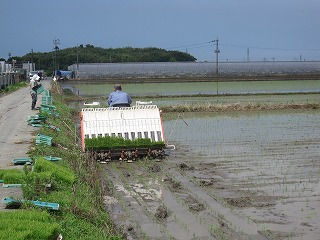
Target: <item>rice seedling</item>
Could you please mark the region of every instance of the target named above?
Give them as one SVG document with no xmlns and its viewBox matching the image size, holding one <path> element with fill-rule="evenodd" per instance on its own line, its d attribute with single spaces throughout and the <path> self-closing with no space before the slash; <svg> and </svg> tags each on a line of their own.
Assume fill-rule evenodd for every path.
<svg viewBox="0 0 320 240">
<path fill-rule="evenodd" d="M 163 141 L 159 141 L 153 142 L 149 139 L 142 138 L 133 140 L 121 138 L 122 137 L 117 137 L 105 136 L 107 137 L 102 137 L 87 139 L 85 141 L 85 145 L 87 149 L 102 149 L 107 150 L 111 149 L 135 148 L 139 147 L 140 148 L 146 148 L 161 147 L 165 146 Z"/>
<path fill-rule="evenodd" d="M 0 212 L 0 220 L 1 224 L 0 229 L 0 239 L 40 239 L 56 239 L 58 236 L 61 229 L 58 223 L 52 218 L 48 212 L 33 210 L 23 210 L 21 211 L 8 211 Z"/>
<path fill-rule="evenodd" d="M 20 170 L 16 169 L 0 169 L 0 179 L 4 180 L 4 183 L 9 184 L 21 184 L 25 183 L 26 179 L 26 177 L 24 173 Z"/>
<path fill-rule="evenodd" d="M 54 180 L 60 183 L 64 183 L 71 184 L 76 180 L 74 173 L 69 169 L 65 167 L 54 162 L 51 162 L 45 159 L 40 157 L 41 158 L 36 159 L 35 164 L 33 169 L 34 173 L 41 173 L 45 172 L 48 174 L 52 174 Z"/>
</svg>

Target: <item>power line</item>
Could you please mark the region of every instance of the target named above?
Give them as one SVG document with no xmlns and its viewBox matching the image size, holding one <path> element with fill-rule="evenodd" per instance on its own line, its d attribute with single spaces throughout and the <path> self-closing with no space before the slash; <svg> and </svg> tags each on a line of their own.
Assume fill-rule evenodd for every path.
<svg viewBox="0 0 320 240">
<path fill-rule="evenodd" d="M 320 51 L 320 49 L 302 49 L 296 48 L 298 49 L 290 48 L 276 48 L 266 47 L 250 46 L 241 45 L 233 44 L 222 44 L 220 45 L 226 46 L 242 48 L 259 49 L 267 50 L 271 50 L 286 51 Z"/>
<path fill-rule="evenodd" d="M 254 49 L 270 50 L 285 51 L 320 51 L 320 49 L 312 49 L 294 48 L 281 48 L 263 47 L 257 46 L 241 45 L 229 43 L 224 43 L 219 45 L 233 47 L 242 48 L 249 49 L 247 48 Z M 172 49 L 184 49 L 187 47 L 189 48 L 187 49 L 200 48 L 207 47 L 211 46 L 212 41 L 208 41 L 206 42 L 196 43 L 192 44 L 184 45 L 173 47 L 165 48 L 169 50 Z"/>
<path fill-rule="evenodd" d="M 165 48 L 169 50 L 172 49 L 177 49 L 184 48 L 188 47 L 189 48 L 193 46 L 197 46 L 207 44 L 207 46 L 211 45 L 210 43 L 213 41 L 209 41 L 207 42 L 197 43 L 186 45 L 184 45 L 180 46 Z M 193 47 L 196 48 L 198 47 Z"/>
</svg>

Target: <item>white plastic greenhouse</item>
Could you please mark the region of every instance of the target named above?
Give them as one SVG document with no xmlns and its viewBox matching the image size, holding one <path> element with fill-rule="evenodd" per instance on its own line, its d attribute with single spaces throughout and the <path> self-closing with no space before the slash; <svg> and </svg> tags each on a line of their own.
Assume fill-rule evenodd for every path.
<svg viewBox="0 0 320 240">
<path fill-rule="evenodd" d="M 83 63 L 70 65 L 68 68 L 70 71 L 74 71 L 77 78 L 100 78 L 109 77 L 113 78 L 124 77 L 158 77 L 205 76 L 207 77 L 215 75 L 217 66 L 215 62 L 159 62 L 153 63 Z M 291 74 L 320 73 L 320 62 L 316 61 L 253 61 L 233 62 L 219 62 L 218 67 L 220 75 L 245 75 L 256 74 L 260 75 L 277 74 Z"/>
</svg>

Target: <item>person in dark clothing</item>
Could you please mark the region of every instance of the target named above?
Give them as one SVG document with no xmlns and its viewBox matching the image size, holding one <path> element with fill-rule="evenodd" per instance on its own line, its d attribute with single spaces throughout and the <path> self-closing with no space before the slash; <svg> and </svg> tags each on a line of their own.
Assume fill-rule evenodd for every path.
<svg viewBox="0 0 320 240">
<path fill-rule="evenodd" d="M 41 84 L 38 84 L 38 80 L 41 78 L 39 76 L 35 74 L 30 80 L 30 85 L 29 83 L 30 88 L 30 92 L 32 100 L 31 109 L 32 110 L 36 110 L 37 94 L 37 90 Z"/>
</svg>

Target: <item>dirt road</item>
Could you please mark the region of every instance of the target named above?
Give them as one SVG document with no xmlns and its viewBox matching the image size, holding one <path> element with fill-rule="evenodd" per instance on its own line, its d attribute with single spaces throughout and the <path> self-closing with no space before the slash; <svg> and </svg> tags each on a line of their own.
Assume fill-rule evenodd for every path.
<svg viewBox="0 0 320 240">
<path fill-rule="evenodd" d="M 29 93 L 29 87 L 25 87 L 15 92 L 0 97 L 0 169 L 17 168 L 21 170 L 22 166 L 16 166 L 12 165 L 12 159 L 28 157 L 27 153 L 31 143 L 34 139 L 33 135 L 34 135 L 37 129 L 27 124 L 28 117 L 37 113 L 38 111 L 31 110 L 31 97 Z M 0 206 L 0 210 L 4 208 L 1 200 L 5 197 L 14 197 L 21 198 L 22 194 L 21 189 L 13 188 L 3 188 L 0 182 L 0 197 L 1 201 Z M 45 89 L 48 89 L 50 82 L 49 80 L 43 80 L 42 83 Z M 40 107 L 41 101 L 41 94 L 38 98 L 37 107 Z"/>
</svg>

